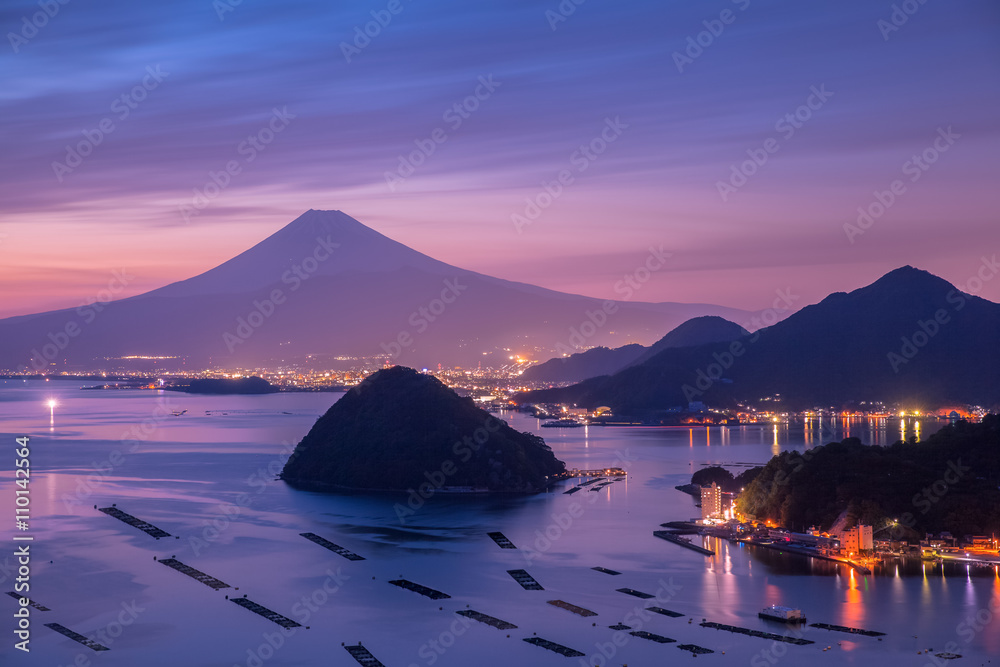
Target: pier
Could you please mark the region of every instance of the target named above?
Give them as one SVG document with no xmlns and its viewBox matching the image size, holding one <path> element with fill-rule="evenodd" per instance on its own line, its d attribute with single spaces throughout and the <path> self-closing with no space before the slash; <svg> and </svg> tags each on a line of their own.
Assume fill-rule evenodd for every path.
<svg viewBox="0 0 1000 667">
<path fill-rule="evenodd" d="M 388 581 L 391 584 L 409 590 L 434 600 L 449 599 L 451 596 L 442 592 L 404 579 Z"/>
<path fill-rule="evenodd" d="M 300 533 L 300 535 L 320 546 L 321 546 L 351 561 L 356 561 L 365 560 L 365 558 L 329 541 L 322 537 L 312 532 Z"/>
<path fill-rule="evenodd" d="M 852 568 L 861 574 L 867 575 L 873 573 L 868 567 L 855 563 L 847 559 L 829 556 L 807 548 L 787 545 L 747 540 L 735 540 L 735 541 L 750 545 L 809 557 L 838 563 Z"/>
<path fill-rule="evenodd" d="M 707 556 L 714 556 L 716 552 L 694 544 L 689 540 L 681 537 L 676 533 L 669 531 L 662 530 L 660 531 L 654 531 L 653 535 L 659 538 L 697 552 Z"/>
<path fill-rule="evenodd" d="M 170 537 L 170 534 L 157 527 L 152 525 L 114 507 L 106 507 L 98 510 L 142 531 L 157 539 L 164 537 Z"/>
<path fill-rule="evenodd" d="M 188 576 L 216 590 L 231 588 L 229 585 L 209 575 L 172 558 L 164 559 L 157 561 Z"/>
<path fill-rule="evenodd" d="M 102 645 L 89 639 L 83 635 L 69 629 L 58 623 L 46 623 L 45 626 L 95 651 L 107 651 L 111 649 Z"/>
<path fill-rule="evenodd" d="M 244 597 L 245 598 L 230 598 L 230 601 L 287 629 L 301 627 L 301 624 L 286 617 Z"/>
</svg>

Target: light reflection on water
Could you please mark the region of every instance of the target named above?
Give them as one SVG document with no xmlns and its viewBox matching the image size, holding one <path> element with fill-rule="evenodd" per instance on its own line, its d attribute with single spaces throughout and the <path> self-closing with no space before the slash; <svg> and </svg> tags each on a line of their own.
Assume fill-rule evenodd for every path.
<svg viewBox="0 0 1000 667">
<path fill-rule="evenodd" d="M 149 616 L 101 660 L 106 665 L 159 664 L 147 651 L 179 646 L 198 647 L 198 659 L 183 664 L 243 664 L 246 647 L 274 628 L 219 605 L 201 589 L 153 566 L 152 557 L 177 554 L 281 610 L 316 585 L 326 568 L 337 565 L 354 572 L 354 583 L 314 622 L 323 632 L 301 635 L 274 664 L 308 664 L 308 657 L 329 652 L 328 641 L 365 641 L 385 664 L 427 664 L 417 651 L 448 625 L 417 595 L 392 590 L 384 580 L 401 576 L 447 590 L 456 603 L 513 620 L 524 629 L 591 653 L 610 636 L 601 629 L 633 610 L 636 601 L 613 590 L 622 586 L 655 592 L 660 580 L 671 579 L 682 588 L 676 598 L 661 604 L 696 620 L 655 618 L 649 630 L 725 652 L 742 664 L 768 645 L 756 639 L 698 628 L 701 618 L 769 631 L 776 629 L 755 615 L 768 604 L 799 606 L 814 620 L 888 632 L 884 642 L 847 641 L 848 635 L 818 634 L 818 646 L 844 641 L 864 664 L 910 664 L 916 634 L 935 647 L 953 640 L 960 619 L 1000 599 L 1000 577 L 911 560 L 892 562 L 865 578 L 837 565 L 710 538 L 703 542 L 717 554 L 709 559 L 652 537 L 660 523 L 697 516 L 692 498 L 673 489 L 703 465 L 734 464 L 737 472 L 790 448 L 802 450 L 851 435 L 885 445 L 916 429 L 914 422 L 838 420 L 716 427 L 539 429 L 536 420 L 520 414 L 503 414 L 514 427 L 540 434 L 570 467 L 604 467 L 626 452 L 629 477 L 598 492 L 560 493 L 566 486 L 532 498 L 435 496 L 403 524 L 393 508 L 406 497 L 364 493 L 332 495 L 296 491 L 271 480 L 259 490 L 248 483 L 250 476 L 279 460 L 284 443 L 295 443 L 338 396 L 326 394 L 282 394 L 258 397 L 198 397 L 169 393 L 83 392 L 68 383 L 0 382 L 0 431 L 37 437 L 35 515 L 40 527 L 39 548 L 46 558 L 38 573 L 39 595 L 86 632 L 101 627 L 120 599 L 135 597 L 150 608 Z M 473 640 L 458 642 L 437 664 L 538 664 L 551 657 L 536 648 L 476 629 Z M 599 612 L 597 629 L 516 587 L 504 570 L 525 567 L 552 595 Z M 79 505 L 65 504 L 134 427 L 147 422 L 149 430 L 123 464 L 97 482 Z M 166 545 L 92 510 L 114 502 L 184 538 Z M 251 500 L 207 549 L 195 555 L 188 543 L 243 493 Z M 359 563 L 340 562 L 297 535 L 308 530 L 322 534 L 369 558 Z M 75 650 L 39 629 L 37 658 L 69 665 Z M 622 649 L 621 662 L 643 664 L 662 659 L 662 647 L 635 640 Z M 969 657 L 997 650 L 998 632 L 981 632 L 961 651 Z M 846 654 L 795 647 L 812 664 L 840 664 Z M 483 535 L 501 529 L 520 549 L 505 553 Z M 10 476 L 0 476 L 1 502 L 11 498 Z M 560 527 L 574 502 L 582 511 L 566 528 Z M 624 572 L 617 578 L 591 571 L 596 564 Z M 187 415 L 155 419 L 155 414 L 185 409 Z M 52 415 L 46 402 L 52 394 L 59 402 Z M 924 423 L 920 433 L 931 433 L 939 424 Z M 90 588 L 84 588 L 78 573 L 87 573 Z"/>
</svg>

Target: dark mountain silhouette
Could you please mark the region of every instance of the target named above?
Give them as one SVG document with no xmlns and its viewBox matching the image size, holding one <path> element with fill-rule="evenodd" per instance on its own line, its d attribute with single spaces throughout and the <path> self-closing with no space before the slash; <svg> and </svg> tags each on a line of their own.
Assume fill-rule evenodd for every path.
<svg viewBox="0 0 1000 667">
<path fill-rule="evenodd" d="M 493 353 L 506 360 L 512 348 L 554 354 L 585 321 L 589 328 L 588 312 L 601 312 L 604 300 L 567 294 L 488 276 L 445 264 L 390 239 L 341 212 L 310 210 L 249 250 L 198 276 L 120 301 L 0 320 L 0 368 L 44 370 L 108 368 L 110 359 L 127 356 L 180 357 L 174 365 L 249 367 L 275 362 L 337 356 L 383 357 L 421 367 L 439 363 L 469 365 L 490 361 Z M 586 344 L 614 346 L 631 341 L 652 341 L 664 330 L 695 316 L 713 314 L 742 321 L 752 313 L 712 305 L 622 301 Z"/>
<path fill-rule="evenodd" d="M 523 373 L 522 378 L 528 381 L 553 382 L 578 382 L 588 378 L 612 374 L 628 366 L 643 362 L 665 349 L 673 347 L 687 347 L 716 342 L 728 342 L 749 334 L 745 329 L 718 316 L 703 316 L 688 320 L 669 332 L 661 339 L 649 347 L 633 344 L 613 349 L 599 347 L 565 357 L 558 357 L 529 368 Z"/>
<path fill-rule="evenodd" d="M 649 348 L 636 343 L 616 348 L 598 347 L 564 357 L 557 357 L 529 368 L 521 375 L 522 380 L 536 382 L 579 382 L 588 378 L 604 375 L 610 375 L 627 366 L 645 353 Z"/>
<path fill-rule="evenodd" d="M 780 405 L 788 408 L 837 407 L 856 401 L 884 401 L 931 409 L 954 402 L 996 406 L 1000 398 L 1000 305 L 960 291 L 948 282 L 929 273 L 908 266 L 890 272 L 871 285 L 848 293 L 837 293 L 737 342 L 664 350 L 648 360 L 609 377 L 595 378 L 569 387 L 539 391 L 521 396 L 525 401 L 574 403 L 592 407 L 607 405 L 622 413 L 647 413 L 697 401 L 722 406 L 780 395 Z"/>
<path fill-rule="evenodd" d="M 431 493 L 450 487 L 469 487 L 500 492 L 534 493 L 549 486 L 549 477 L 566 469 L 540 437 L 514 430 L 498 418 L 475 406 L 472 399 L 461 397 L 432 376 L 399 366 L 377 372 L 349 391 L 322 416 L 296 448 L 280 476 L 293 485 L 405 491 L 423 487 Z"/>
</svg>

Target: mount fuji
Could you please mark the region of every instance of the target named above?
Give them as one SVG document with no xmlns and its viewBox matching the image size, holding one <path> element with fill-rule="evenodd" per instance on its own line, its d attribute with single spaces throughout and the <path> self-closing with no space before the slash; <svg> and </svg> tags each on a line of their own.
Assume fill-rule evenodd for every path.
<svg viewBox="0 0 1000 667">
<path fill-rule="evenodd" d="M 500 279 L 448 265 L 392 240 L 339 211 L 310 210 L 235 258 L 194 277 L 119 301 L 0 320 L 0 368 L 44 371 L 107 368 L 107 360 L 125 357 L 175 357 L 186 368 L 251 366 L 338 357 L 381 357 L 410 366 L 467 365 L 489 360 L 496 363 L 520 352 L 543 359 L 584 346 L 652 343 L 672 328 L 693 317 L 715 315 L 739 322 L 748 321 L 753 313 L 708 304 L 612 302 Z"/>
</svg>

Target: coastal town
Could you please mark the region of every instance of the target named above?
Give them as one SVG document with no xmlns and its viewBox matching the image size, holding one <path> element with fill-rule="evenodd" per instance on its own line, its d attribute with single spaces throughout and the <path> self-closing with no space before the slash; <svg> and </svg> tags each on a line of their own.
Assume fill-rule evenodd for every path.
<svg viewBox="0 0 1000 667">
<path fill-rule="evenodd" d="M 684 485 L 676 489 L 695 496 L 700 502 L 701 515 L 686 522 L 674 522 L 665 526 L 682 532 L 720 538 L 761 548 L 841 563 L 867 575 L 876 565 L 902 558 L 915 558 L 934 563 L 961 563 L 976 567 L 1000 569 L 1000 539 L 995 535 L 966 535 L 957 537 L 948 532 L 924 535 L 923 539 L 913 542 L 893 535 L 900 522 L 893 519 L 878 527 L 861 524 L 822 531 L 812 526 L 805 532 L 795 532 L 768 520 L 754 520 L 740 514 L 735 507 L 738 494 L 725 492 L 713 482 L 710 486 Z"/>
</svg>

